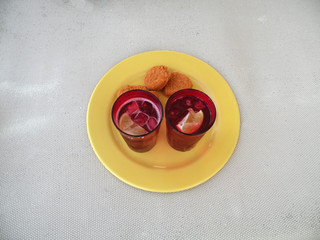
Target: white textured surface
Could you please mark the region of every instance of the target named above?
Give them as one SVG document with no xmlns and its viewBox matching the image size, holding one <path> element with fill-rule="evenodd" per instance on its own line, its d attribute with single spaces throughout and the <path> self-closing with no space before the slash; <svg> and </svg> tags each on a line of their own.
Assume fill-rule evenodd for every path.
<svg viewBox="0 0 320 240">
<path fill-rule="evenodd" d="M 36 1 L 1 0 L 0 5 L 0 239 L 320 239 L 320 149 L 320 4 L 319 0 L 291 1 L 130 1 L 74 0 Z M 89 143 L 86 132 L 86 110 L 90 95 L 100 78 L 115 64 L 132 55 L 149 50 L 172 50 L 184 52 L 199 58 L 216 68 L 225 78 L 233 89 L 240 105 L 242 124 L 239 143 L 232 157 L 224 169 L 207 182 L 193 189 L 174 194 L 155 194 L 132 188 L 111 175 L 97 159 Z"/>
</svg>

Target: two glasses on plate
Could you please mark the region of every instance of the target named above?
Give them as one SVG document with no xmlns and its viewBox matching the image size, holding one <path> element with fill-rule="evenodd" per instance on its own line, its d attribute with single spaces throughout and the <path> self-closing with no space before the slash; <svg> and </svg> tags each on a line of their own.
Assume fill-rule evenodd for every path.
<svg viewBox="0 0 320 240">
<path fill-rule="evenodd" d="M 192 149 L 196 144 L 214 124 L 216 117 L 216 109 L 212 100 L 204 93 L 195 89 L 183 89 L 170 96 L 166 103 L 165 110 L 167 140 L 170 146 L 176 150 L 185 152 Z M 137 152 L 146 152 L 152 149 L 156 143 L 163 115 L 163 108 L 159 99 L 153 94 L 144 90 L 133 90 L 124 93 L 118 97 L 113 106 L 111 114 L 114 125 L 119 131 L 129 148 Z"/>
</svg>

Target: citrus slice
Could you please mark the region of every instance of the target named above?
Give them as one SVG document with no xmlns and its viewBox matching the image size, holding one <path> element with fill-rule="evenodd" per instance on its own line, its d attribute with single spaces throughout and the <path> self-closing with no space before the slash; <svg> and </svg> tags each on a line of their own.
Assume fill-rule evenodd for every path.
<svg viewBox="0 0 320 240">
<path fill-rule="evenodd" d="M 119 128 L 124 132 L 128 134 L 137 136 L 139 135 L 143 135 L 147 133 L 147 131 L 139 125 L 133 121 L 132 120 L 128 113 L 125 113 L 120 117 L 119 122 Z"/>
<path fill-rule="evenodd" d="M 188 108 L 188 112 L 186 116 L 176 125 L 177 129 L 182 132 L 187 134 L 191 134 L 197 131 L 200 127 L 203 121 L 203 117 L 204 118 L 202 110 L 195 112 L 194 111 L 192 108 Z"/>
</svg>

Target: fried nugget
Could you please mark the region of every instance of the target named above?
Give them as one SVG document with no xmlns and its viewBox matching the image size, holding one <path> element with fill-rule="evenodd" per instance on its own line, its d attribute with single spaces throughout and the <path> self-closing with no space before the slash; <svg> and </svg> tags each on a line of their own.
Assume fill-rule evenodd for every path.
<svg viewBox="0 0 320 240">
<path fill-rule="evenodd" d="M 165 66 L 161 66 L 155 66 L 150 69 L 147 73 L 144 79 L 145 86 L 150 90 L 161 90 L 166 85 L 169 80 L 171 73 L 171 71 Z"/>
<path fill-rule="evenodd" d="M 177 72 L 173 72 L 166 86 L 164 87 L 163 92 L 166 96 L 169 96 L 176 92 L 176 91 L 187 88 L 192 88 L 193 85 L 190 79 L 185 75 Z"/>
<path fill-rule="evenodd" d="M 144 90 L 148 91 L 152 93 L 157 97 L 159 97 L 158 93 L 155 91 L 149 91 L 145 86 L 141 85 L 128 85 L 126 86 L 121 88 L 117 93 L 117 97 L 118 97 L 122 94 L 128 91 L 135 90 Z"/>
<path fill-rule="evenodd" d="M 124 87 L 123 87 L 120 89 L 119 90 L 117 93 L 117 97 L 118 97 L 122 94 L 128 91 L 133 90 L 147 90 L 147 88 L 145 86 L 141 85 L 128 85 Z"/>
</svg>

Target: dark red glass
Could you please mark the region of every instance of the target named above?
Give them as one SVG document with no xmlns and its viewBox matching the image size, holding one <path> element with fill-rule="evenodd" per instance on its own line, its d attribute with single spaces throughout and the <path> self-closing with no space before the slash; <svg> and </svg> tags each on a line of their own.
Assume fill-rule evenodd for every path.
<svg viewBox="0 0 320 240">
<path fill-rule="evenodd" d="M 198 90 L 192 89 L 183 89 L 171 95 L 166 104 L 165 111 L 167 131 L 167 140 L 170 146 L 179 151 L 187 151 L 192 149 L 196 144 L 212 126 L 214 124 L 216 117 L 216 109 L 214 104 L 210 97 L 204 93 Z M 198 130 L 191 134 L 184 133 L 178 130 L 176 126 L 188 113 L 188 108 L 192 108 L 196 112 L 202 110 L 204 118 L 202 124 Z"/>
<path fill-rule="evenodd" d="M 163 112 L 162 105 L 157 97 L 153 94 L 147 91 L 141 90 L 133 90 L 125 93 L 118 97 L 113 106 L 111 114 L 113 122 L 115 126 L 119 131 L 121 135 L 126 142 L 129 147 L 134 151 L 139 152 L 144 152 L 148 151 L 152 149 L 156 143 L 160 125 L 163 117 Z M 119 124 L 119 120 L 124 113 L 128 113 L 131 119 L 147 131 L 147 133 L 142 135 L 131 135 L 127 133 L 120 129 Z"/>
</svg>

